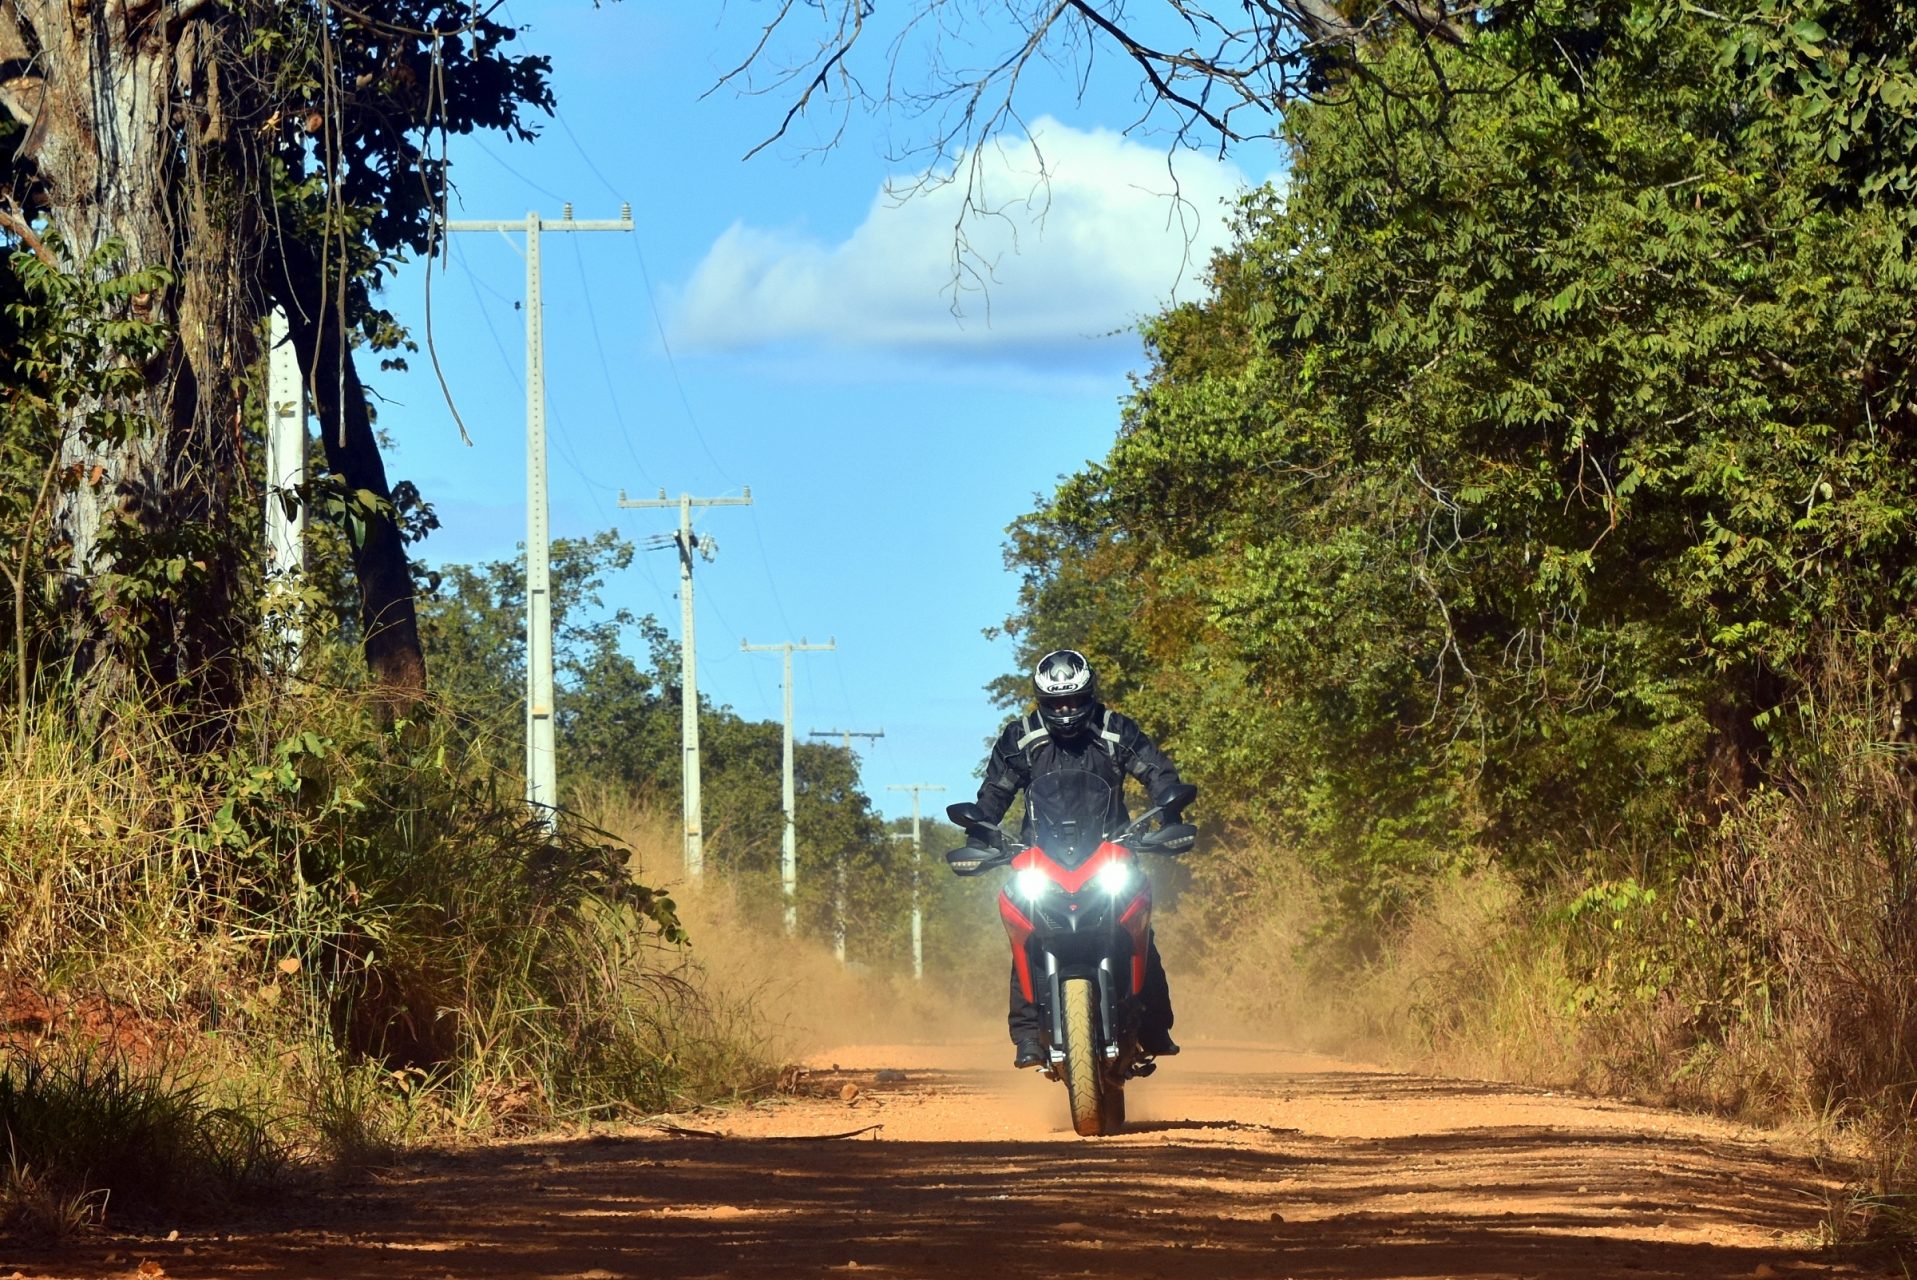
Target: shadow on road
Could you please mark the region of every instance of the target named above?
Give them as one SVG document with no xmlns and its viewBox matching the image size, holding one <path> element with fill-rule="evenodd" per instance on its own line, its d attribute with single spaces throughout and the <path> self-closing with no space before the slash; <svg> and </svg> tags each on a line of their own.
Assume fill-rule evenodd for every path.
<svg viewBox="0 0 1917 1280">
<path fill-rule="evenodd" d="M 1815 1170 L 1806 1161 L 1755 1145 L 1617 1131 L 1500 1126 L 1380 1139 L 1325 1138 L 1262 1124 L 1191 1119 L 1146 1123 L 1118 1138 L 1080 1142 L 630 1138 L 520 1145 L 428 1157 L 380 1187 L 233 1233 L 225 1243 L 190 1251 L 191 1239 L 102 1256 L 27 1259 L 57 1274 L 124 1275 L 129 1262 L 151 1256 L 168 1276 L 483 1277 L 984 1277 L 1120 1276 L 1163 1280 L 1395 1280 L 1413 1277 L 1653 1278 L 1876 1274 L 1845 1266 L 1808 1244 Z M 1775 1248 L 1737 1247 L 1711 1239 L 1731 1223 L 1775 1231 Z"/>
</svg>

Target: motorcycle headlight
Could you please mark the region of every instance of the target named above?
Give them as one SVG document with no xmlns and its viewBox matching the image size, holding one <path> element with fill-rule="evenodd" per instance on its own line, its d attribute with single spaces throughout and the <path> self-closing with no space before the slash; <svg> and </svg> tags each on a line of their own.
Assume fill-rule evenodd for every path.
<svg viewBox="0 0 1917 1280">
<path fill-rule="evenodd" d="M 1134 888 L 1137 881 L 1137 873 L 1131 864 L 1117 861 L 1108 863 L 1099 869 L 1095 878 L 1100 887 L 1115 898 Z"/>
<path fill-rule="evenodd" d="M 1013 877 L 1014 894 L 1028 902 L 1035 901 L 1048 891 L 1051 885 L 1051 880 L 1043 871 L 1035 867 L 1026 867 L 1019 870 Z"/>
</svg>

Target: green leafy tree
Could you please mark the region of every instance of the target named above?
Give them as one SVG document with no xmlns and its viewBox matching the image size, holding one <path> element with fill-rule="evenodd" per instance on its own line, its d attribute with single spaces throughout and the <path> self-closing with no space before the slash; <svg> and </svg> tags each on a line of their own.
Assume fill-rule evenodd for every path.
<svg viewBox="0 0 1917 1280">
<path fill-rule="evenodd" d="M 349 544 L 361 596 L 361 637 L 374 679 L 403 700 L 424 686 L 410 576 L 353 348 L 390 349 L 404 340 L 372 294 L 400 257 L 428 251 L 445 176 L 444 138 L 488 128 L 528 135 L 528 115 L 549 106 L 545 60 L 510 48 L 517 29 L 466 8 L 433 0 L 385 0 L 353 6 L 256 0 L 177 0 L 169 5 L 20 0 L 0 7 L 0 110 L 14 127 L 1 142 L 10 197 L 0 204 L 0 225 L 52 269 L 152 279 L 155 286 L 118 296 L 103 326 L 151 326 L 168 339 L 140 368 L 146 380 L 138 395 L 116 388 L 124 430 L 100 431 L 101 402 L 87 397 L 63 405 L 50 523 L 66 556 L 67 644 L 82 671 L 105 675 L 147 669 L 185 678 L 181 699 L 226 703 L 241 680 L 255 506 L 245 487 L 250 372 L 258 363 L 264 315 L 274 302 L 285 308 L 321 421 L 327 462 L 363 519 Z"/>
<path fill-rule="evenodd" d="M 586 538 L 557 540 L 552 553 L 558 748 L 563 796 L 576 796 L 585 785 L 609 786 L 676 813 L 681 785 L 681 699 L 677 648 L 654 618 L 605 606 L 607 577 L 629 566 L 635 549 L 612 530 Z M 523 561 L 516 559 L 475 565 L 443 564 L 428 574 L 419 617 L 440 700 L 470 741 L 483 745 L 502 769 L 517 767 L 523 745 L 525 668 Z M 840 871 L 844 872 L 851 943 L 858 956 L 895 963 L 904 951 L 905 890 L 900 861 L 861 786 L 855 759 L 837 747 L 800 742 L 795 758 L 801 918 L 807 933 L 826 938 L 833 933 Z M 782 908 L 781 725 L 747 720 L 705 699 L 701 706 L 702 788 L 709 855 L 715 868 L 752 888 L 751 896 L 774 918 Z"/>
<path fill-rule="evenodd" d="M 629 566 L 635 549 L 612 530 L 585 538 L 555 540 L 551 550 L 551 570 L 557 726 L 566 774 L 677 787 L 678 704 L 676 657 L 656 619 L 604 606 L 606 576 Z M 476 565 L 447 564 L 430 573 L 421 608 L 422 635 L 435 663 L 438 695 L 474 739 L 490 743 L 501 764 L 518 761 L 524 730 L 526 665 L 524 566 L 519 558 Z M 642 645 L 653 665 L 642 669 L 623 649 L 629 635 Z M 670 746 L 661 748 L 662 731 L 670 728 Z"/>
<path fill-rule="evenodd" d="M 1432 870 L 1491 853 L 1536 874 L 1571 864 L 1634 868 L 1683 850 L 1682 834 L 1761 782 L 1789 780 L 1777 751 L 1831 645 L 1878 674 L 1908 661 L 1913 461 L 1905 389 L 1912 283 L 1896 215 L 1866 202 L 1831 200 L 1842 179 L 1826 149 L 1810 152 L 1793 104 L 1726 70 L 1727 24 L 1673 5 L 1615 5 L 1590 57 L 1539 56 L 1543 18 L 1491 26 L 1458 52 L 1402 41 L 1342 103 L 1292 110 L 1290 188 L 1246 201 L 1237 244 L 1213 265 L 1213 294 L 1146 327 L 1155 366 L 1132 399 L 1114 452 L 1016 530 L 1011 555 L 1030 575 L 1012 628 L 1029 648 L 1075 629 L 1224 811 L 1303 847 L 1344 891 L 1352 913 L 1387 920 Z M 1407 115 L 1405 94 L 1447 104 L 1442 118 Z"/>
</svg>

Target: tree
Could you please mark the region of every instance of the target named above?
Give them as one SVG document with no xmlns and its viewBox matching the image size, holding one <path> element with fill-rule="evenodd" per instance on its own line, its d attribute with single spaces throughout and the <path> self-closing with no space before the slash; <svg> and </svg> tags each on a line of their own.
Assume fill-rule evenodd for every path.
<svg viewBox="0 0 1917 1280">
<path fill-rule="evenodd" d="M 1290 189 L 1247 200 L 1236 245 L 1212 266 L 1213 294 L 1146 327 L 1155 366 L 1131 400 L 1113 453 L 1016 529 L 1012 555 L 1030 576 L 1012 629 L 1036 644 L 1069 619 L 1120 672 L 1139 715 L 1170 728 L 1171 746 L 1233 815 L 1306 851 L 1344 891 L 1353 912 L 1388 919 L 1432 870 L 1489 855 L 1537 877 L 1569 865 L 1622 875 L 1685 853 L 1685 839 L 1758 785 L 1795 786 L 1791 743 L 1833 654 L 1880 682 L 1909 662 L 1916 589 L 1909 378 L 1913 281 L 1895 211 L 1834 201 L 1838 172 L 1788 124 L 1792 104 L 1722 71 L 1726 27 L 1712 17 L 1650 3 L 1614 9 L 1598 51 L 1577 64 L 1534 57 L 1537 30 L 1510 23 L 1452 54 L 1404 40 L 1343 103 L 1290 112 Z M 1406 125 L 1397 94 L 1425 74 L 1452 96 L 1446 120 Z"/>
<path fill-rule="evenodd" d="M 563 795 L 576 798 L 589 785 L 604 786 L 676 814 L 682 779 L 679 650 L 654 618 L 604 606 L 606 578 L 629 565 L 635 549 L 613 530 L 587 538 L 557 540 L 552 550 L 558 745 Z M 444 712 L 503 769 L 518 765 L 524 729 L 524 569 L 518 558 L 477 565 L 445 564 L 432 569 L 422 594 L 421 631 L 435 658 L 435 688 Z M 839 748 L 801 742 L 794 760 L 802 919 L 809 933 L 830 935 L 836 874 L 843 864 L 851 893 L 854 944 L 866 955 L 897 953 L 904 921 L 902 864 L 891 848 L 858 778 L 856 759 Z M 781 771 L 782 729 L 776 722 L 744 720 L 728 708 L 701 700 L 704 817 L 712 863 L 745 885 L 768 912 L 777 908 L 784 822 L 777 779 Z M 643 664 L 626 651 L 635 639 L 645 656 Z"/>
<path fill-rule="evenodd" d="M 351 546 L 361 594 L 363 645 L 374 680 L 403 701 L 425 683 L 409 575 L 353 347 L 389 349 L 405 340 L 371 298 L 398 256 L 430 252 L 446 169 L 442 139 L 486 127 L 526 134 L 525 113 L 549 105 L 545 60 L 507 50 L 517 31 L 467 7 L 435 0 L 370 0 L 354 7 L 329 0 L 10 0 L 0 11 L 0 106 L 22 127 L 9 157 L 14 193 L 0 224 L 52 268 L 153 279 L 154 286 L 114 299 L 101 324 L 159 324 L 171 339 L 143 365 L 144 386 L 109 406 L 121 430 L 101 431 L 101 404 L 84 399 L 63 406 L 53 526 L 65 547 L 75 655 L 95 674 L 143 670 L 177 676 L 194 695 L 221 703 L 237 685 L 245 630 L 241 596 L 253 531 L 238 524 L 244 490 L 248 371 L 258 363 L 263 316 L 274 302 L 285 307 L 320 418 L 329 467 L 368 515 Z"/>
<path fill-rule="evenodd" d="M 630 565 L 635 548 L 609 529 L 584 539 L 556 539 L 551 549 L 557 731 L 568 781 L 584 776 L 640 788 L 678 786 L 677 652 L 654 617 L 604 607 L 606 577 Z M 436 660 L 436 694 L 472 740 L 488 745 L 500 764 L 517 763 L 525 725 L 525 583 L 523 558 L 474 565 L 446 564 L 431 571 L 422 594 L 421 630 Z M 625 637 L 635 634 L 652 663 L 645 669 L 624 652 Z"/>
</svg>

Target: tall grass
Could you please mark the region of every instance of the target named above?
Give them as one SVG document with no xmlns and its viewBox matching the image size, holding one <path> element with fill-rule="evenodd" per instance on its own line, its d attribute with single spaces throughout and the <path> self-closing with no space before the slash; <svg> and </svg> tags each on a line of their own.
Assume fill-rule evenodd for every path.
<svg viewBox="0 0 1917 1280">
<path fill-rule="evenodd" d="M 35 1235 L 65 1236 L 102 1218 L 107 1209 L 193 1214 L 270 1185 L 286 1156 L 258 1108 L 215 1104 L 202 1087 L 121 1062 L 107 1063 L 85 1053 L 52 1056 L 20 1055 L 0 1066 L 0 1134 L 5 1134 L 6 1163 L 0 1170 L 0 1225 Z"/>
<path fill-rule="evenodd" d="M 673 901 L 630 875 L 633 849 L 568 814 L 552 828 L 528 817 L 518 786 L 427 713 L 413 723 L 383 724 L 380 709 L 351 694 L 312 689 L 252 701 L 233 715 L 219 758 L 177 751 L 157 706 L 126 702 L 86 734 L 68 708 L 49 704 L 19 750 L 0 761 L 0 1026 L 0 1108 L 66 1119 L 0 1128 L 19 1203 L 131 1206 L 169 1162 L 184 1168 L 232 1143 L 188 1137 L 257 1129 L 262 1146 L 303 1159 L 369 1161 L 426 1136 L 491 1133 L 663 1108 L 739 1087 L 766 1071 L 742 1024 L 714 1018 L 688 976 Z M 132 1132 L 106 1119 L 136 1097 L 172 1108 L 168 1141 L 147 1143 L 148 1156 L 86 1158 L 97 1185 L 77 1186 L 67 1175 L 82 1132 Z"/>
<path fill-rule="evenodd" d="M 1487 857 L 1476 870 L 1435 879 L 1378 948 L 1357 957 L 1337 946 L 1336 908 L 1285 849 L 1247 849 L 1218 859 L 1230 870 L 1205 887 L 1230 903 L 1213 916 L 1180 922 L 1210 954 L 1207 986 L 1223 1003 L 1222 1016 L 1322 1047 L 1434 1070 L 1568 1086 L 1809 1127 L 1856 1156 L 1856 1182 L 1831 1219 L 1836 1231 L 1917 1234 L 1917 794 L 1907 752 L 1884 705 L 1870 702 L 1871 683 L 1838 671 L 1779 738 L 1771 782 L 1719 810 L 1714 824 L 1698 829 L 1657 881 L 1599 875 L 1587 861 L 1546 882 L 1518 883 Z"/>
</svg>

